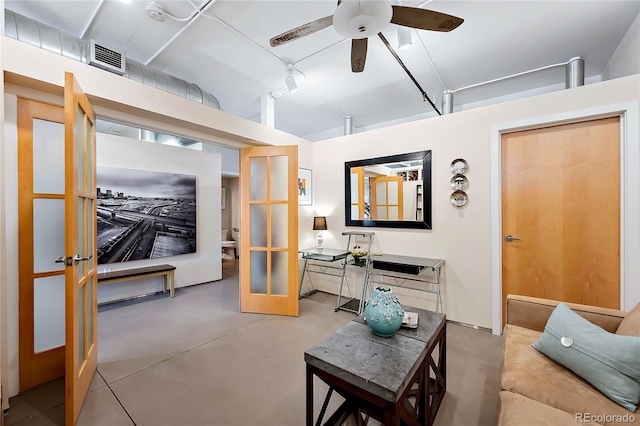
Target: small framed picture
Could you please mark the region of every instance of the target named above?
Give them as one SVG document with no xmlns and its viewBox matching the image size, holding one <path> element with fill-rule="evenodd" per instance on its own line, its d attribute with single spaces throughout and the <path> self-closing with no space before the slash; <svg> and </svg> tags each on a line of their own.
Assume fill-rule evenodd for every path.
<svg viewBox="0 0 640 426">
<path fill-rule="evenodd" d="M 298 173 L 298 189 L 299 205 L 312 205 L 312 173 L 310 169 L 299 168 Z"/>
</svg>

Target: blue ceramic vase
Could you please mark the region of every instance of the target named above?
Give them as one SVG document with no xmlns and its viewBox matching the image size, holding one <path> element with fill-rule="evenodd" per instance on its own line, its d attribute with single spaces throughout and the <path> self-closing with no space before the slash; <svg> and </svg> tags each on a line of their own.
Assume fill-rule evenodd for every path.
<svg viewBox="0 0 640 426">
<path fill-rule="evenodd" d="M 375 334 L 382 337 L 391 337 L 398 331 L 402 324 L 404 315 L 404 311 L 392 289 L 381 287 L 375 287 L 365 307 L 365 317 L 367 323 Z"/>
</svg>

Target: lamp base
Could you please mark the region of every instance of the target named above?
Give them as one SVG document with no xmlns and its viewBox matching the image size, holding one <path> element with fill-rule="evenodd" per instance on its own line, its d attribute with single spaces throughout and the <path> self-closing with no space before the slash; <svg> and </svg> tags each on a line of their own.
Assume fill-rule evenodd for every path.
<svg viewBox="0 0 640 426">
<path fill-rule="evenodd" d="M 316 246 L 317 250 L 322 250 L 323 248 L 323 238 L 322 231 L 318 232 L 317 240 L 317 244 Z"/>
</svg>

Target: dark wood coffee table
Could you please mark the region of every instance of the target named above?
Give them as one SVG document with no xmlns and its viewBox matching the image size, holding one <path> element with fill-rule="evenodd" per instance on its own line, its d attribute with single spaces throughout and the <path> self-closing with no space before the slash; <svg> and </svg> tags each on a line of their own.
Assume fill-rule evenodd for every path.
<svg viewBox="0 0 640 426">
<path fill-rule="evenodd" d="M 313 402 L 313 377 L 316 376 L 330 386 L 315 425 L 327 424 L 340 425 L 351 415 L 355 415 L 359 425 L 370 416 L 386 425 L 432 425 L 446 389 L 446 315 L 409 307 L 404 308 L 409 311 L 419 312 L 418 329 L 401 329 L 391 338 L 383 338 L 375 335 L 364 321 L 362 314 L 305 352 L 306 372 L 306 425 L 310 426 L 314 423 Z M 333 391 L 340 394 L 346 401 L 322 424 L 324 416 Z"/>
</svg>

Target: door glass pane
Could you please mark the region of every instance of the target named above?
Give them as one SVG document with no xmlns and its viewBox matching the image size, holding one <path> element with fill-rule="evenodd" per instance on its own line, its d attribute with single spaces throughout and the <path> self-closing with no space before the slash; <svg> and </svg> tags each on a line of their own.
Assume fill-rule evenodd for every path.
<svg viewBox="0 0 640 426">
<path fill-rule="evenodd" d="M 266 226 L 267 222 L 267 205 L 255 205 L 251 205 L 250 213 L 251 229 L 251 240 L 250 245 L 253 247 L 267 247 L 267 230 Z"/>
<path fill-rule="evenodd" d="M 288 156 L 275 156 L 271 157 L 270 170 L 270 200 L 288 200 Z"/>
<path fill-rule="evenodd" d="M 77 252 L 81 257 L 85 257 L 84 245 L 85 233 L 85 217 L 84 198 L 78 196 L 78 209 L 77 213 L 78 229 L 78 234 L 77 243 L 78 245 Z M 78 262 L 78 279 L 82 278 L 85 274 L 85 262 Z M 74 257 L 76 253 L 71 253 Z"/>
<path fill-rule="evenodd" d="M 93 210 L 95 201 L 91 199 L 86 199 L 86 205 L 87 209 L 86 216 L 87 220 L 86 225 L 87 241 L 88 247 L 86 257 L 93 256 L 93 247 L 95 235 L 94 234 L 94 227 L 95 219 L 94 221 Z M 94 258 L 92 257 L 86 262 L 87 266 L 87 271 L 90 271 L 93 267 Z"/>
<path fill-rule="evenodd" d="M 351 219 L 354 220 L 363 219 L 359 217 L 359 209 L 357 205 L 352 205 L 351 208 Z"/>
<path fill-rule="evenodd" d="M 376 185 L 376 202 L 379 204 L 387 204 L 386 199 L 386 182 L 377 182 Z"/>
<path fill-rule="evenodd" d="M 65 203 L 63 199 L 33 199 L 33 250 L 34 272 L 45 272 L 64 269 L 64 263 L 54 263 L 55 259 L 65 255 Z"/>
<path fill-rule="evenodd" d="M 387 204 L 398 204 L 398 182 L 392 181 L 388 183 L 388 198 L 389 200 Z"/>
<path fill-rule="evenodd" d="M 251 160 L 251 200 L 267 200 L 267 157 L 253 157 Z"/>
<path fill-rule="evenodd" d="M 267 252 L 261 251 L 251 251 L 251 267 L 250 288 L 252 293 L 267 294 Z"/>
<path fill-rule="evenodd" d="M 386 206 L 381 206 L 383 207 L 378 206 L 380 207 L 377 207 L 377 220 L 386 220 L 387 218 Z"/>
<path fill-rule="evenodd" d="M 397 206 L 389 206 L 388 209 L 388 220 L 399 220 L 398 215 L 399 210 Z"/>
<path fill-rule="evenodd" d="M 358 203 L 359 195 L 359 187 L 358 189 L 359 182 L 359 178 L 358 180 L 359 175 L 355 173 L 350 174 L 351 202 L 354 203 Z"/>
<path fill-rule="evenodd" d="M 87 348 L 90 348 L 93 343 L 93 336 L 92 332 L 93 320 L 92 310 L 93 298 L 93 277 L 88 280 L 86 285 L 87 291 L 86 309 L 87 317 Z"/>
<path fill-rule="evenodd" d="M 85 359 L 85 341 L 84 336 L 85 314 L 85 302 L 84 291 L 85 287 L 83 286 L 78 289 L 78 337 L 79 341 L 78 345 L 79 355 L 79 365 L 81 366 Z"/>
<path fill-rule="evenodd" d="M 271 294 L 276 295 L 288 295 L 288 252 L 271 252 Z"/>
<path fill-rule="evenodd" d="M 37 119 L 33 119 L 33 193 L 60 194 L 64 194 L 65 176 L 65 168 L 64 124 Z"/>
<path fill-rule="evenodd" d="M 86 167 L 87 171 L 86 176 L 86 191 L 90 192 L 94 191 L 94 187 L 92 179 L 93 177 L 91 172 L 93 160 L 92 141 L 92 137 L 93 127 L 87 118 L 86 124 L 87 124 L 86 128 L 85 137 L 86 156 L 84 160 Z"/>
<path fill-rule="evenodd" d="M 78 114 L 76 126 L 76 134 L 78 138 L 78 151 L 77 155 L 78 177 L 78 189 L 83 190 L 85 182 L 84 173 L 85 169 L 84 148 L 83 140 L 84 130 L 84 126 L 85 118 L 83 110 L 78 106 L 77 114 Z"/>
<path fill-rule="evenodd" d="M 271 204 L 271 247 L 280 247 L 284 248 L 288 247 L 288 204 Z"/>
<path fill-rule="evenodd" d="M 37 353 L 57 347 L 61 346 L 65 344 L 65 274 L 34 279 L 34 352 Z"/>
</svg>

